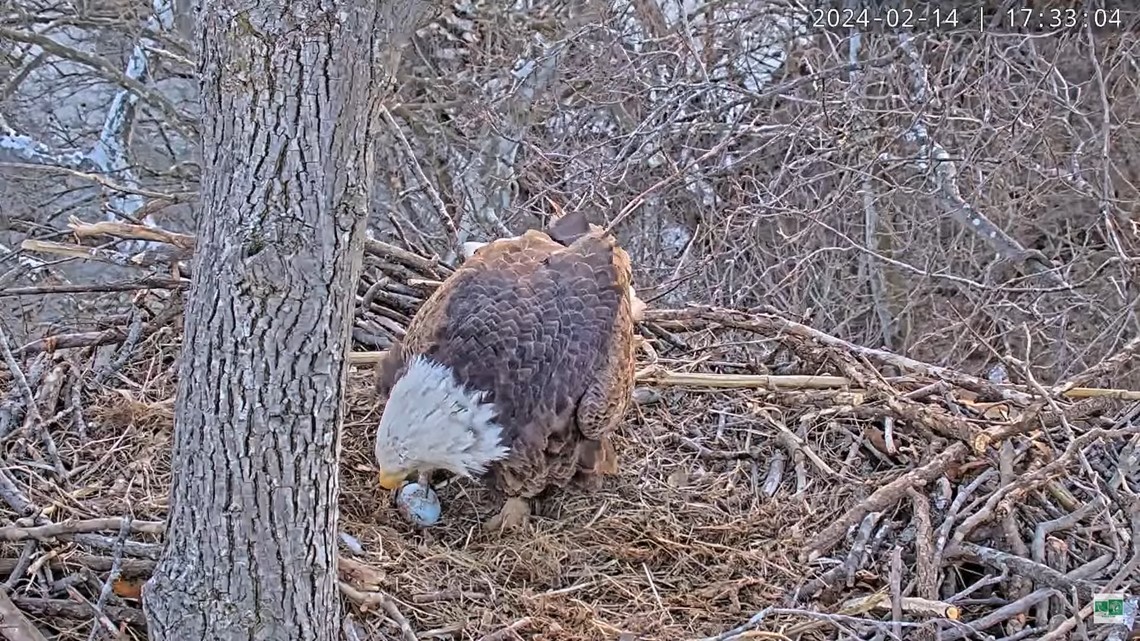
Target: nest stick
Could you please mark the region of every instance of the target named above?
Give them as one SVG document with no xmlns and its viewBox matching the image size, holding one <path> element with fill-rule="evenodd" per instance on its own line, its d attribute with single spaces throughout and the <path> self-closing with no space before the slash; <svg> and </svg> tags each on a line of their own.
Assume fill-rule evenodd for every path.
<svg viewBox="0 0 1140 641">
<path fill-rule="evenodd" d="M 914 597 L 902 597 L 897 601 L 902 611 L 912 615 L 929 618 L 944 618 L 952 620 L 959 620 L 961 615 L 961 609 L 953 604 L 937 600 Z M 892 601 L 885 593 L 877 593 L 872 595 L 849 600 L 842 605 L 842 611 L 890 611 L 893 606 Z"/>
<path fill-rule="evenodd" d="M 93 641 L 97 636 L 97 631 L 100 626 L 114 637 L 120 641 L 126 641 L 126 637 L 122 634 L 112 621 L 94 604 L 77 591 L 74 587 L 69 585 L 66 590 L 73 600 L 85 606 L 95 618 L 95 624 L 92 629 L 89 641 Z"/>
<path fill-rule="evenodd" d="M 0 292 L 0 298 L 6 297 L 60 294 L 105 293 L 133 291 L 149 289 L 179 289 L 187 286 L 189 281 L 157 277 L 146 277 L 127 282 L 105 283 L 92 283 L 81 285 L 51 285 L 17 288 L 10 288 Z"/>
<path fill-rule="evenodd" d="M 1094 605 L 1090 602 L 1085 605 L 1075 614 L 1061 623 L 1057 628 L 1040 637 L 1039 641 L 1055 641 L 1068 640 L 1071 631 L 1085 619 L 1092 615 Z"/>
<path fill-rule="evenodd" d="M 1018 616 L 1027 614 L 1035 605 L 1056 595 L 1057 591 L 1052 588 L 1044 588 L 1033 592 L 986 615 L 972 622 L 968 625 L 959 627 L 943 632 L 940 637 L 941 641 L 951 641 L 972 636 L 977 632 L 994 626 Z"/>
<path fill-rule="evenodd" d="M 964 557 L 979 561 L 991 566 L 1002 568 L 1008 568 L 1011 572 L 1028 577 L 1038 584 L 1051 587 L 1060 592 L 1066 593 L 1072 590 L 1077 590 L 1082 599 L 1091 600 L 1092 595 L 1098 588 L 1089 582 L 1081 579 L 1073 579 L 1054 569 L 1021 556 L 984 546 L 963 542 L 953 546 L 946 551 L 946 558 Z"/>
<path fill-rule="evenodd" d="M 1032 544 L 1032 551 L 1033 559 L 1039 563 L 1046 564 L 1046 539 L 1054 531 L 1072 528 L 1093 512 L 1097 511 L 1106 506 L 1107 499 L 1098 495 L 1091 501 L 1075 511 L 1059 518 L 1042 522 L 1036 526 Z"/>
<path fill-rule="evenodd" d="M 18 390 L 24 395 L 27 405 L 27 411 L 34 423 L 38 425 L 42 424 L 43 420 L 38 409 L 35 397 L 28 382 L 13 353 L 11 343 L 4 325 L 0 323 L 0 354 L 9 370 Z"/>
<path fill-rule="evenodd" d="M 69 554 L 63 559 L 55 557 L 47 558 L 41 557 L 48 566 L 54 570 L 59 570 L 77 566 L 97 572 L 109 571 L 113 563 L 112 557 L 90 555 L 82 553 Z M 149 577 L 153 572 L 156 562 L 151 560 L 139 559 L 123 559 L 121 566 L 121 577 Z M 19 559 L 0 559 L 0 574 L 13 571 L 18 568 Z"/>
<path fill-rule="evenodd" d="M 97 601 L 92 606 L 98 621 L 102 622 L 106 621 L 103 610 L 112 591 L 112 586 L 119 579 L 123 557 L 123 553 L 127 538 L 131 531 L 131 517 L 122 519 L 118 537 L 118 544 L 113 555 L 112 566 L 106 580 L 101 587 Z M 98 626 L 93 626 L 87 641 L 96 641 Z M 114 631 L 114 626 L 110 627 Z"/>
<path fill-rule="evenodd" d="M 915 535 L 916 591 L 920 598 L 933 599 L 937 596 L 937 588 L 939 581 L 939 568 L 935 559 L 935 543 L 930 513 L 930 507 L 928 498 L 911 486 L 906 491 L 912 503 L 913 518 L 915 525 Z"/>
<path fill-rule="evenodd" d="M 10 572 L 8 579 L 5 582 L 3 587 L 8 590 L 13 589 L 18 581 L 22 579 L 31 564 L 33 555 L 38 546 L 37 542 L 33 541 L 27 541 L 22 547 L 21 552 Z"/>
<path fill-rule="evenodd" d="M 661 386 L 681 386 L 704 387 L 719 389 L 766 389 L 775 390 L 818 389 L 844 389 L 854 392 L 866 392 L 856 387 L 847 377 L 824 375 L 751 375 L 693 372 L 675 372 L 663 369 L 648 369 L 639 373 L 638 380 Z M 1068 389 L 1063 395 L 1073 399 L 1104 397 L 1120 400 L 1140 400 L 1140 391 L 1118 389 L 1080 388 Z M 372 351 L 354 351 L 349 353 L 350 364 L 358 366 L 377 363 L 387 354 L 386 350 Z M 924 395 L 929 394 L 933 387 L 928 385 L 920 390 Z"/>
<path fill-rule="evenodd" d="M 907 489 L 923 485 L 944 473 L 951 464 L 966 456 L 968 449 L 964 443 L 956 442 L 924 465 L 904 474 L 876 491 L 818 534 L 808 547 L 809 558 L 814 558 L 827 552 L 842 539 L 847 529 L 862 519 L 867 513 L 884 511 L 894 505 L 905 495 Z"/>
<path fill-rule="evenodd" d="M 141 266 L 129 256 L 119 252 L 76 244 L 34 240 L 29 239 L 21 242 L 21 248 L 25 250 L 84 260 L 93 260 L 123 267 L 136 267 Z"/>
<path fill-rule="evenodd" d="M 28 620 L 16 605 L 9 597 L 6 590 L 0 590 L 0 632 L 7 641 L 47 641 L 46 637 Z"/>
<path fill-rule="evenodd" d="M 49 617 L 56 617 L 77 620 L 87 620 L 92 613 L 87 603 L 79 603 L 66 599 L 52 599 L 21 597 L 11 599 L 23 611 L 32 612 Z M 147 625 L 146 619 L 142 610 L 124 606 L 106 606 L 103 615 L 112 622 L 123 622 L 142 627 Z"/>
<path fill-rule="evenodd" d="M 55 442 L 40 412 L 36 397 L 32 390 L 13 353 L 8 335 L 3 326 L 0 324 L 0 352 L 15 381 L 16 386 L 25 397 L 27 413 L 33 428 L 43 444 L 57 479 L 61 481 L 66 479 L 66 471 L 63 467 Z"/>
<path fill-rule="evenodd" d="M 350 599 L 365 608 L 379 607 L 397 624 L 405 641 L 418 641 L 418 637 L 408 620 L 400 611 L 393 598 L 383 592 L 366 592 L 359 590 L 340 580 L 339 586 L 342 593 Z"/>
<path fill-rule="evenodd" d="M 982 509 L 962 522 L 953 534 L 952 541 L 957 542 L 964 541 L 971 531 L 983 522 L 991 518 L 999 502 L 1015 491 L 1023 492 L 1046 482 L 1050 477 L 1066 467 L 1084 447 L 1096 440 L 1118 438 L 1140 432 L 1140 428 L 1124 428 L 1116 430 L 1107 430 L 1100 428 L 1095 428 L 1072 440 L 1062 454 L 1046 465 L 1028 474 L 1020 476 L 1013 482 L 1001 487 L 988 498 Z"/>
<path fill-rule="evenodd" d="M 5 469 L 0 468 L 0 496 L 16 513 L 26 516 L 35 513 L 38 509 L 23 493 L 16 485 Z"/>
<path fill-rule="evenodd" d="M 101 331 L 82 332 L 50 336 L 36 340 L 18 349 L 17 354 L 26 355 L 41 352 L 53 352 L 59 349 L 97 346 L 127 340 L 130 330 L 122 328 L 112 328 Z M 139 339 L 148 337 L 173 320 L 182 311 L 182 303 L 181 298 L 173 298 L 151 321 L 143 326 Z"/>
<path fill-rule="evenodd" d="M 160 228 L 114 221 L 102 221 L 94 223 L 87 223 L 73 216 L 69 220 L 68 226 L 77 237 L 101 236 L 105 235 L 125 239 L 130 239 L 160 242 L 173 245 L 181 249 L 193 250 L 196 243 L 195 237 L 191 235 L 168 231 Z"/>
<path fill-rule="evenodd" d="M 478 641 L 505 641 L 518 631 L 530 626 L 533 621 L 530 617 L 524 617 L 504 628 L 481 637 Z"/>
</svg>

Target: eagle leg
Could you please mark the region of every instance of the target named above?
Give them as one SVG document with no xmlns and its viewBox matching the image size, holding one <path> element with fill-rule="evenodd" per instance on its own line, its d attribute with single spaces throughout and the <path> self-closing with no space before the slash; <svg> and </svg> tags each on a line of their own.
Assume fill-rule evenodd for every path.
<svg viewBox="0 0 1140 641">
<path fill-rule="evenodd" d="M 616 475 L 619 471 L 617 454 L 612 441 L 612 436 L 608 434 L 600 440 L 600 456 L 595 466 L 596 473 L 603 475 Z"/>
<path fill-rule="evenodd" d="M 611 436 L 607 434 L 597 441 L 584 441 L 579 444 L 578 467 L 571 481 L 579 487 L 588 491 L 596 491 L 601 489 L 604 482 L 603 477 L 609 475 L 616 475 L 619 471 L 616 451 L 613 445 Z"/>
<path fill-rule="evenodd" d="M 531 506 L 526 499 L 515 497 L 509 497 L 497 515 L 486 521 L 483 525 L 484 530 L 490 532 L 516 530 L 525 527 L 529 520 Z"/>
</svg>

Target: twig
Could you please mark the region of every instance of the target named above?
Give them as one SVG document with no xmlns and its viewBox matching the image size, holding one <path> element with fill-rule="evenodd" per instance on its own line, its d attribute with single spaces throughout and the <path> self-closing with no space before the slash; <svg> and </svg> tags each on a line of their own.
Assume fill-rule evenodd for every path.
<svg viewBox="0 0 1140 641">
<path fill-rule="evenodd" d="M 1014 617 L 1027 614 L 1036 604 L 1058 594 L 1057 590 L 1050 588 L 1043 588 L 1031 593 L 980 618 L 968 624 L 943 632 L 940 637 L 940 641 L 952 641 L 970 636 L 1008 620 Z"/>
<path fill-rule="evenodd" d="M 1140 500 L 1135 499 L 1131 511 L 1131 558 L 1111 577 L 1106 585 L 1102 587 L 1102 591 L 1107 592 L 1115 591 L 1135 577 L 1140 569 Z"/>
<path fill-rule="evenodd" d="M 736 638 L 748 632 L 759 625 L 768 614 L 776 609 L 773 607 L 768 607 L 756 613 L 746 622 L 725 632 L 713 637 L 708 637 L 692 640 L 695 641 L 728 641 Z M 779 638 L 787 639 L 782 634 Z"/>
<path fill-rule="evenodd" d="M 57 596 L 62 593 L 68 593 L 68 588 L 81 585 L 89 587 L 94 579 L 92 574 L 87 568 L 79 568 L 78 572 L 66 576 L 53 582 L 48 590 L 49 595 L 53 596 Z M 95 587 L 101 587 L 100 583 L 96 581 Z"/>
<path fill-rule="evenodd" d="M 99 619 L 105 618 L 103 612 L 107 600 L 111 593 L 113 584 L 118 580 L 121 570 L 121 565 L 126 541 L 131 529 L 132 518 L 128 516 L 122 520 L 118 537 L 118 544 L 113 556 L 112 566 L 107 578 L 101 587 L 97 601 L 92 607 Z M 99 627 L 93 625 L 87 641 L 95 641 Z"/>
<path fill-rule="evenodd" d="M 9 641 L 48 641 L 41 632 L 26 618 L 9 597 L 7 590 L 0 590 L 0 633 Z"/>
<path fill-rule="evenodd" d="M 54 440 L 41 414 L 35 397 L 26 378 L 13 354 L 9 337 L 1 322 L 0 325 L 0 352 L 16 384 L 17 389 L 25 396 L 26 408 L 31 427 L 42 442 L 56 479 L 60 481 L 66 479 L 66 471 L 63 466 Z M 20 429 L 14 433 L 19 434 Z"/>
<path fill-rule="evenodd" d="M 920 598 L 933 599 L 937 597 L 937 587 L 939 583 L 938 569 L 934 549 L 934 540 L 931 522 L 929 500 L 914 488 L 907 488 L 906 492 L 912 503 L 913 517 L 915 525 L 915 571 L 916 591 Z"/>
<path fill-rule="evenodd" d="M 481 637 L 478 641 L 505 641 L 520 630 L 530 626 L 533 621 L 530 617 L 524 617 L 504 628 Z"/>
<path fill-rule="evenodd" d="M 37 45 L 45 51 L 57 57 L 87 65 L 107 79 L 134 93 L 165 115 L 171 125 L 176 128 L 189 140 L 196 140 L 198 132 L 196 120 L 178 109 L 165 96 L 116 68 L 105 58 L 65 46 L 47 36 L 36 33 L 0 27 L 0 37 L 14 41 Z"/>
<path fill-rule="evenodd" d="M 38 511 L 38 509 L 23 493 L 16 485 L 9 475 L 6 469 L 0 467 L 0 497 L 18 514 L 22 516 L 28 516 Z"/>
<path fill-rule="evenodd" d="M 16 387 L 23 395 L 27 404 L 26 409 L 32 421 L 37 427 L 43 424 L 43 420 L 36 403 L 35 397 L 23 372 L 13 353 L 8 335 L 3 323 L 0 323 L 0 353 L 15 383 Z"/>
<path fill-rule="evenodd" d="M 113 562 L 112 557 L 98 556 L 78 553 L 76 554 L 69 554 L 64 558 L 52 558 L 45 561 L 51 568 L 57 570 L 76 567 L 85 568 L 97 572 L 105 572 L 111 569 Z M 155 565 L 155 561 L 140 559 L 123 559 L 121 566 L 121 577 L 149 577 L 153 572 Z M 13 559 L 0 559 L 0 573 L 13 571 L 17 566 L 19 560 Z"/>
<path fill-rule="evenodd" d="M 683 168 L 679 169 L 647 188 L 627 203 L 605 228 L 605 233 L 610 234 L 623 220 L 629 216 L 648 200 L 649 196 L 683 179 L 690 174 L 691 170 L 707 160 L 721 153 L 731 144 L 740 138 L 740 130 L 733 128 L 720 141 L 700 156 L 690 162 Z M 750 130 L 761 119 L 761 114 L 757 114 L 748 125 L 744 127 L 743 131 Z"/>
<path fill-rule="evenodd" d="M 886 623 L 882 621 L 854 616 L 854 614 L 863 614 L 859 609 L 845 609 L 841 612 L 835 613 L 816 612 L 810 610 L 787 608 L 772 608 L 769 613 L 778 614 L 793 615 L 813 619 L 813 621 L 793 625 L 783 630 L 783 634 L 791 638 L 798 638 L 824 623 L 839 624 L 854 624 L 874 627 L 885 633 L 890 633 Z M 920 623 L 899 621 L 895 622 L 899 627 L 910 628 L 920 627 Z"/>
<path fill-rule="evenodd" d="M 72 410 L 72 420 L 75 431 L 83 444 L 88 442 L 87 424 L 83 412 L 82 393 L 84 385 L 83 374 L 78 368 L 73 366 L 72 370 L 74 374 L 73 380 L 70 389 L 70 407 Z"/>
<path fill-rule="evenodd" d="M 1072 440 L 1064 452 L 1054 460 L 1031 473 L 1021 476 L 1015 481 L 1000 488 L 989 497 L 982 509 L 962 522 L 953 535 L 953 542 L 963 542 L 970 532 L 985 520 L 991 518 L 998 503 L 1014 491 L 1023 491 L 1043 483 L 1053 475 L 1066 468 L 1071 460 L 1086 446 L 1092 441 L 1104 438 L 1112 439 L 1133 434 L 1140 433 L 1140 426 L 1111 430 L 1095 428 Z"/>
<path fill-rule="evenodd" d="M 3 588 L 10 591 L 14 588 L 16 584 L 24 575 L 31 563 L 32 556 L 38 546 L 37 542 L 33 541 L 27 541 L 22 547 L 21 552 L 8 578 L 5 582 Z"/>
<path fill-rule="evenodd" d="M 95 549 L 113 552 L 121 547 L 124 553 L 130 556 L 155 560 L 159 558 L 162 546 L 156 543 L 145 543 L 134 541 L 126 541 L 120 546 L 115 538 L 89 533 L 68 535 L 72 541 L 80 545 Z"/>
<path fill-rule="evenodd" d="M 342 593 L 350 599 L 364 608 L 380 607 L 399 627 L 405 641 L 418 641 L 418 637 L 408 621 L 400 611 L 393 598 L 385 593 L 377 591 L 373 592 L 363 592 L 340 580 L 339 586 Z"/>
<path fill-rule="evenodd" d="M 828 551 L 843 538 L 844 532 L 870 512 L 881 512 L 891 507 L 905 496 L 907 489 L 923 485 L 944 473 L 949 466 L 967 455 L 968 449 L 964 443 L 955 442 L 925 465 L 910 471 L 877 490 L 861 503 L 848 510 L 843 516 L 820 532 L 807 547 L 808 560 L 813 560 Z"/>
<path fill-rule="evenodd" d="M 961 609 L 955 605 L 942 601 L 911 597 L 903 597 L 899 599 L 899 604 L 904 612 L 925 617 L 939 617 L 957 621 L 961 615 Z M 877 593 L 869 596 L 848 600 L 841 606 L 845 610 L 853 610 L 868 611 L 872 610 L 889 611 L 892 607 L 892 602 L 885 594 Z"/>
<path fill-rule="evenodd" d="M 699 386 L 724 389 L 768 389 L 776 391 L 802 389 L 844 389 L 851 392 L 867 392 L 855 386 L 848 378 L 840 376 L 786 375 L 749 375 L 691 372 L 676 372 L 654 368 L 638 371 L 637 380 L 664 386 Z M 1073 399 L 1101 397 L 1129 401 L 1140 401 L 1140 391 L 1120 389 L 1094 388 L 1072 388 L 1064 394 Z M 371 365 L 383 359 L 387 351 L 349 351 L 349 363 L 354 366 Z M 1027 393 L 1018 391 L 1011 386 L 998 386 L 984 381 L 986 386 L 999 390 L 996 394 L 1028 402 L 1032 397 Z M 912 362 L 923 368 L 941 372 L 944 377 L 959 378 L 966 376 L 938 367 Z M 933 387 L 927 386 L 919 390 L 925 395 L 932 393 Z M 907 359 L 888 354 L 892 358 Z M 673 312 L 677 310 L 652 310 Z"/>
<path fill-rule="evenodd" d="M 351 585 L 355 585 L 359 589 L 363 588 L 365 592 L 379 589 L 386 579 L 384 572 L 366 564 L 345 556 L 338 556 L 337 562 L 341 580 Z"/>
<path fill-rule="evenodd" d="M 804 439 L 792 432 L 780 421 L 774 419 L 766 412 L 762 412 L 769 423 L 777 428 L 779 432 L 776 439 L 794 456 L 801 452 L 821 472 L 828 477 L 834 478 L 838 475 L 807 443 Z"/>
<path fill-rule="evenodd" d="M 417 154 L 393 116 L 387 108 L 381 105 L 380 112 L 386 123 L 395 134 L 398 139 L 405 154 L 405 159 L 412 169 L 421 188 L 425 190 L 439 217 L 447 226 L 453 240 L 457 238 L 458 230 L 438 192 L 428 178 L 419 162 Z"/>
<path fill-rule="evenodd" d="M 437 259 L 428 259 L 394 245 L 369 238 L 365 243 L 365 251 L 370 254 L 385 258 L 389 258 L 408 267 L 439 279 L 443 274 L 451 272 L 451 268 L 443 264 Z M 439 280 L 410 279 L 408 284 L 414 286 L 425 286 L 433 289 L 443 283 Z"/>
<path fill-rule="evenodd" d="M 782 450 L 777 450 L 771 457 L 768 471 L 763 486 L 762 490 L 766 496 L 773 496 L 779 488 L 782 482 L 787 454 Z"/>
<path fill-rule="evenodd" d="M 476 600 L 488 598 L 486 594 L 479 592 L 471 592 L 454 589 L 452 590 L 443 590 L 431 593 L 417 594 L 412 597 L 412 602 L 418 604 L 465 599 Z"/>
<path fill-rule="evenodd" d="M 1112 563 L 1116 556 L 1110 552 L 1106 553 L 1066 573 L 1066 576 L 1072 579 L 1090 579 L 1097 575 Z"/>
<path fill-rule="evenodd" d="M 1078 625 L 1091 615 L 1093 611 L 1093 603 L 1089 602 L 1084 606 L 1072 617 L 1064 621 L 1054 629 L 1041 637 L 1037 641 L 1066 641 L 1070 638 L 1069 633 Z"/>
<path fill-rule="evenodd" d="M 69 585 L 66 590 L 70 597 L 76 602 L 84 605 L 89 610 L 89 614 L 94 616 L 96 625 L 92 629 L 91 633 L 92 635 L 88 640 L 93 639 L 96 632 L 100 627 L 108 632 L 114 637 L 120 641 L 126 641 L 126 638 L 119 630 L 110 619 L 85 597 L 77 591 L 74 587 Z"/>
<path fill-rule="evenodd" d="M 1071 513 L 1053 520 L 1041 522 L 1036 526 L 1032 543 L 1032 559 L 1038 563 L 1057 569 L 1063 570 L 1064 568 L 1057 568 L 1055 564 L 1047 562 L 1046 555 L 1046 544 L 1047 538 L 1053 531 L 1072 528 L 1091 513 L 1106 507 L 1107 499 L 1102 495 L 1097 495 L 1093 500 Z M 1039 603 L 1037 615 L 1038 621 L 1048 621 L 1049 601 L 1044 600 Z"/>
<path fill-rule="evenodd" d="M 84 260 L 94 260 L 122 267 L 144 267 L 141 261 L 124 253 L 76 244 L 28 239 L 21 242 L 21 248 L 25 250 Z"/>
<path fill-rule="evenodd" d="M 51 336 L 34 341 L 20 348 L 17 354 L 24 355 L 41 352 L 46 352 L 50 353 L 60 349 L 76 348 L 97 346 L 126 340 L 128 333 L 121 328 L 114 328 L 96 332 L 84 332 Z M 151 322 L 146 324 L 140 333 L 140 338 L 146 338 L 173 320 L 182 310 L 182 297 L 173 297 L 167 305 Z"/>
<path fill-rule="evenodd" d="M 1051 391 L 1056 395 L 1062 395 L 1097 377 L 1119 369 L 1123 366 L 1140 352 L 1140 335 L 1131 339 L 1117 352 L 1069 379 L 1068 381 L 1054 387 Z"/>
<path fill-rule="evenodd" d="M 943 367 L 931 365 L 886 351 L 860 346 L 799 323 L 785 319 L 773 310 L 764 309 L 768 313 L 748 313 L 709 306 L 695 305 L 679 310 L 645 310 L 645 321 L 688 320 L 701 320 L 720 324 L 731 328 L 771 335 L 786 334 L 810 340 L 860 356 L 869 360 L 933 378 L 945 380 L 955 385 L 983 394 L 1028 405 L 1032 399 L 1031 395 L 1008 386 L 999 386 L 982 379 Z"/>
<path fill-rule="evenodd" d="M 34 296 L 56 294 L 104 293 L 131 291 L 150 289 L 178 289 L 188 287 L 189 281 L 184 279 L 180 280 L 156 277 L 148 277 L 128 282 L 106 283 L 94 283 L 83 285 L 57 285 L 19 288 L 10 288 L 0 291 L 0 298 L 18 296 Z"/>
<path fill-rule="evenodd" d="M 106 379 L 113 375 L 125 366 L 142 335 L 143 327 L 143 313 L 141 309 L 135 308 L 127 333 L 114 358 L 99 368 L 92 380 L 96 386 L 102 385 Z"/>
<path fill-rule="evenodd" d="M 20 541 L 30 539 L 46 541 L 59 536 L 117 530 L 127 526 L 130 532 L 142 534 L 163 534 L 165 530 L 165 523 L 161 521 L 137 521 L 132 519 L 115 517 L 83 520 L 67 520 L 52 524 L 32 527 L 10 526 L 0 527 L 0 540 L 9 541 Z"/>
<path fill-rule="evenodd" d="M 102 221 L 94 223 L 87 223 L 71 215 L 68 225 L 77 237 L 85 237 L 107 235 L 125 239 L 143 240 L 166 243 L 191 252 L 196 248 L 195 236 L 173 232 L 146 225 L 138 225 L 114 221 Z"/>
<path fill-rule="evenodd" d="M 18 597 L 13 597 L 13 602 L 22 610 L 52 617 L 57 617 L 76 620 L 87 620 L 91 613 L 87 604 L 83 604 L 68 600 Z M 112 622 L 124 622 L 145 628 L 147 624 L 143 611 L 138 609 L 125 606 L 107 606 L 104 611 L 104 615 Z"/>
<path fill-rule="evenodd" d="M 1051 587 L 1063 593 L 1077 590 L 1083 600 L 1090 600 L 1093 593 L 1099 589 L 1088 581 L 1073 579 L 1058 571 L 1026 558 L 999 550 L 970 543 L 960 543 L 947 549 L 945 558 L 965 557 L 997 567 L 1007 567 L 1010 571 L 1027 577 L 1039 584 Z"/>
<path fill-rule="evenodd" d="M 0 166 L 12 169 L 22 169 L 41 172 L 52 172 L 64 174 L 95 183 L 111 191 L 143 197 L 158 201 L 172 204 L 192 201 L 199 193 L 194 191 L 175 193 L 160 192 L 135 186 L 131 186 L 122 182 L 110 179 L 105 175 L 84 171 L 64 166 L 51 164 L 11 162 L 0 162 Z M 87 156 L 87 164 L 95 164 Z"/>
<path fill-rule="evenodd" d="M 850 586 L 851 578 L 862 565 L 863 561 L 867 554 L 867 544 L 874 526 L 881 515 L 877 512 L 873 512 L 864 517 L 859 529 L 856 533 L 850 549 L 844 562 L 830 569 L 814 579 L 804 584 L 795 594 L 796 601 L 805 601 L 815 597 L 818 593 L 835 585 L 842 581 L 846 581 Z"/>
<path fill-rule="evenodd" d="M 674 372 L 658 367 L 639 372 L 638 380 L 663 386 L 701 386 L 728 389 L 760 388 L 777 391 L 783 389 L 844 389 L 852 387 L 851 382 L 846 378 L 837 376 L 771 375 L 751 375 L 684 372 Z"/>
<path fill-rule="evenodd" d="M 965 507 L 966 503 L 980 487 L 998 475 L 998 471 L 991 468 L 984 471 L 960 491 L 948 508 L 942 522 L 938 528 L 934 551 L 934 562 L 936 567 L 940 564 L 943 552 L 951 536 L 953 527 L 961 510 Z"/>
</svg>

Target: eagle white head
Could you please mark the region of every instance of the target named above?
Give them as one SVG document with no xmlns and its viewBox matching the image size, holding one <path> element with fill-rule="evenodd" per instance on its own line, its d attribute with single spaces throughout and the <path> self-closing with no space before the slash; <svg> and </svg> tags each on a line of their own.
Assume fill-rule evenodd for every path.
<svg viewBox="0 0 1140 641">
<path fill-rule="evenodd" d="M 408 475 L 442 469 L 468 478 L 485 472 L 491 463 L 506 457 L 510 451 L 501 443 L 503 429 L 495 420 L 495 407 L 484 401 L 484 394 L 477 390 L 467 389 L 456 380 L 452 369 L 418 354 L 409 360 L 406 371 L 392 386 L 378 426 L 375 447 L 375 457 L 380 469 L 379 483 L 387 489 L 395 489 Z"/>
</svg>

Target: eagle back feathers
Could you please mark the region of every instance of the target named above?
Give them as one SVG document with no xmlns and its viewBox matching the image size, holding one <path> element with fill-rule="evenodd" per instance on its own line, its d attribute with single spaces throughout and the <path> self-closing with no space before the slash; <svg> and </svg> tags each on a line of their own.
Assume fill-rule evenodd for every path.
<svg viewBox="0 0 1140 641">
<path fill-rule="evenodd" d="M 631 269 L 628 255 L 614 240 L 579 215 L 558 220 L 544 232 L 532 230 L 514 238 L 497 240 L 480 247 L 429 298 L 414 317 L 401 343 L 393 348 L 377 371 L 377 390 L 383 398 L 406 370 L 410 359 L 419 354 L 451 370 L 460 386 L 481 392 L 485 402 L 493 404 L 509 456 L 490 468 L 497 486 L 510 495 L 533 496 L 549 485 L 564 485 L 580 468 L 612 469 L 613 459 L 609 437 L 625 410 L 633 388 L 633 324 L 630 299 Z"/>
</svg>

